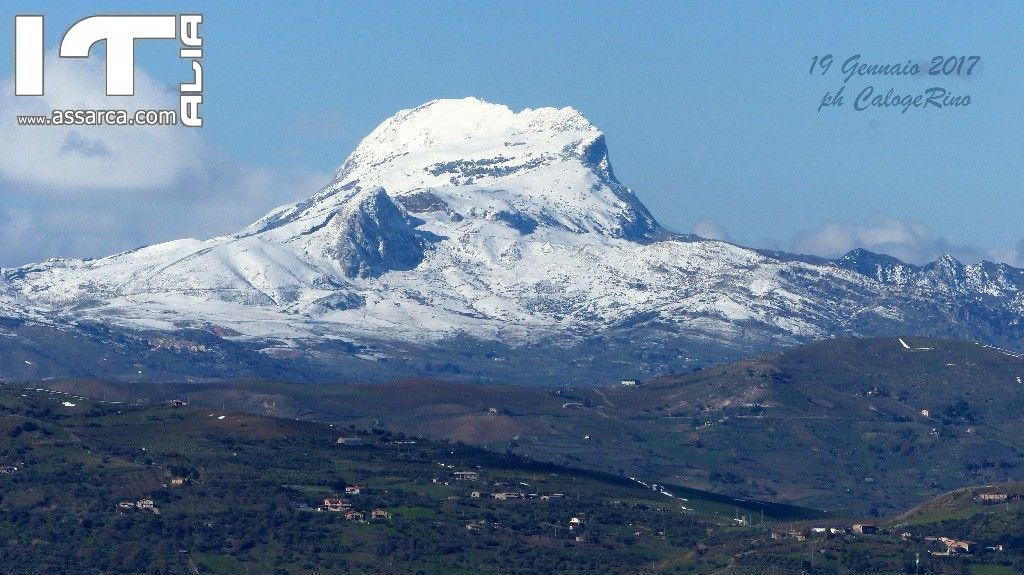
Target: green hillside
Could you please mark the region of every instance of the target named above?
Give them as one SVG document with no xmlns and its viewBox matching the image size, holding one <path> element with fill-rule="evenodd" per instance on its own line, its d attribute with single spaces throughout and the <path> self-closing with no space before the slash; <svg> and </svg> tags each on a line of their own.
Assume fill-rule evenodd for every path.
<svg viewBox="0 0 1024 575">
<path fill-rule="evenodd" d="M 692 490 L 673 494 L 612 475 L 535 462 L 511 455 L 376 430 L 367 432 L 330 425 L 187 406 L 118 404 L 12 385 L 0 388 L 0 505 L 0 556 L 4 573 L 542 573 L 608 573 L 699 572 L 723 565 L 722 559 L 691 556 L 701 538 L 740 530 L 733 518 L 756 516 L 756 522 L 822 517 L 813 510 L 741 501 Z M 342 498 L 366 517 L 348 521 L 344 513 L 314 510 L 327 498 Z M 463 481 L 454 472 L 475 471 L 480 477 Z M 136 502 L 151 498 L 156 510 L 136 508 Z M 345 494 L 345 487 L 361 485 L 360 494 Z M 390 517 L 372 519 L 373 510 L 385 510 Z M 500 501 L 492 493 L 522 494 Z M 356 446 L 336 443 L 339 438 L 355 439 Z M 584 520 L 570 529 L 573 516 Z"/>
<path fill-rule="evenodd" d="M 828 510 L 883 515 L 899 513 L 928 498 L 964 485 L 1024 479 L 1024 382 L 1024 360 L 1008 353 L 967 342 L 905 338 L 906 348 L 896 338 L 833 340 L 699 371 L 641 382 L 637 387 L 571 388 L 458 384 L 429 379 L 365 385 L 297 384 L 250 380 L 128 385 L 91 381 L 46 382 L 49 387 L 85 391 L 97 397 L 159 401 L 181 396 L 206 406 L 369 428 L 379 428 L 517 453 L 532 459 L 635 477 L 647 482 L 689 486 L 745 498 L 785 502 Z"/>
</svg>

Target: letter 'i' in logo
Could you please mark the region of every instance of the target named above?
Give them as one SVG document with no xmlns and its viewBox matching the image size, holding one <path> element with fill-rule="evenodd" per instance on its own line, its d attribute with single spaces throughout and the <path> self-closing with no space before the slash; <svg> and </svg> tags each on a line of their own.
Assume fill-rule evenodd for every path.
<svg viewBox="0 0 1024 575">
<path fill-rule="evenodd" d="M 203 18 L 202 14 L 183 14 L 179 16 L 169 15 L 127 16 L 93 16 L 79 21 L 66 32 L 60 44 L 59 55 L 63 58 L 88 58 L 91 47 L 99 41 L 106 41 L 106 95 L 111 96 L 134 96 L 134 43 L 136 39 L 174 39 L 180 37 L 182 45 L 179 57 L 192 59 L 193 83 L 180 85 L 180 108 L 182 123 L 187 126 L 199 127 L 203 124 L 198 112 L 202 100 L 202 38 L 198 30 Z M 20 96 L 42 96 L 44 92 L 44 17 L 40 15 L 15 16 L 15 95 Z"/>
</svg>

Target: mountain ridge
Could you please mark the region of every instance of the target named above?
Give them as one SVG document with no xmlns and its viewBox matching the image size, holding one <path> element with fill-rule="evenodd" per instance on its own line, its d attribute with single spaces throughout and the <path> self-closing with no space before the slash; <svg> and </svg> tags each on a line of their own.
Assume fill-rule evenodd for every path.
<svg viewBox="0 0 1024 575">
<path fill-rule="evenodd" d="M 61 329 L 93 323 L 140 335 L 217 328 L 233 335 L 222 338 L 260 352 L 319 358 L 345 352 L 368 371 L 383 361 L 409 366 L 405 375 L 416 375 L 411 355 L 443 356 L 480 379 L 502 378 L 512 371 L 487 355 L 513 356 L 508 349 L 551 349 L 551 355 L 583 367 L 580 377 L 615 377 L 678 370 L 817 339 L 906 333 L 963 338 L 1018 349 L 1024 332 L 1024 271 L 1005 264 L 963 264 L 947 257 L 921 267 L 859 249 L 834 260 L 757 249 L 669 232 L 613 173 L 605 135 L 573 108 L 512 109 L 469 98 L 433 101 L 398 113 L 365 137 L 324 188 L 305 200 L 276 208 L 239 232 L 206 240 L 182 239 L 94 260 L 52 260 L 0 271 L 0 314 Z M 565 375 L 548 372 L 540 381 L 553 383 Z M 477 351 L 450 350 L 456 340 Z"/>
</svg>

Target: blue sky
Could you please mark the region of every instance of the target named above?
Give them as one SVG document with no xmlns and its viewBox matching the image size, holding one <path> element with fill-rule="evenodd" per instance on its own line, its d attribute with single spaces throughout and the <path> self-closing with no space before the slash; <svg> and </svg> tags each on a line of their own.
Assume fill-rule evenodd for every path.
<svg viewBox="0 0 1024 575">
<path fill-rule="evenodd" d="M 123 183 L 91 179 L 76 193 L 74 172 L 65 179 L 0 172 L 1 265 L 13 265 L 53 255 L 95 256 L 180 236 L 205 236 L 232 231 L 279 204 L 309 195 L 373 127 L 396 111 L 436 98 L 473 95 L 515 108 L 572 105 L 606 133 L 616 172 L 669 228 L 728 238 L 739 243 L 830 255 L 861 245 L 922 262 L 948 250 L 963 259 L 992 258 L 1021 264 L 1024 204 L 1019 175 L 1024 142 L 1024 44 L 1021 40 L 1024 6 L 1018 3 L 940 3 L 902 8 L 887 4 L 710 2 L 578 3 L 532 2 L 148 2 L 15 2 L 0 19 L 0 34 L 10 39 L 14 14 L 45 14 L 48 48 L 77 19 L 100 13 L 204 13 L 205 127 L 166 149 L 180 150 L 182 167 L 201 163 L 202 179 L 167 179 L 142 190 L 127 171 Z M 852 79 L 847 92 L 871 84 L 913 95 L 935 85 L 973 98 L 970 107 L 950 110 L 816 110 L 821 95 L 843 84 L 839 75 L 810 77 L 810 57 L 830 53 L 840 61 L 858 52 L 869 63 L 927 62 L 934 56 L 980 55 L 982 60 L 970 77 Z M 156 83 L 174 87 L 189 73 L 170 41 L 139 42 L 136 62 Z M 0 58 L 0 76 L 10 78 L 12 57 Z M 137 160 L 145 168 L 144 141 Z"/>
</svg>

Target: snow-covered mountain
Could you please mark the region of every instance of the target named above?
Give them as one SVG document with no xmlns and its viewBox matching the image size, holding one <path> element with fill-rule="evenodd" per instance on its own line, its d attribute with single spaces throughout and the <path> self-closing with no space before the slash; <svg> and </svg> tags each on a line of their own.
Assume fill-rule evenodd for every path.
<svg viewBox="0 0 1024 575">
<path fill-rule="evenodd" d="M 596 365 L 603 377 L 679 368 L 818 338 L 899 333 L 958 336 L 1019 349 L 1024 313 L 1024 271 L 1001 264 L 963 265 L 948 257 L 922 268 L 860 250 L 835 261 L 764 251 L 667 232 L 613 173 L 604 136 L 576 110 L 545 108 L 515 112 L 506 107 L 469 98 L 434 101 L 394 115 L 365 138 L 326 186 L 307 200 L 278 208 L 238 233 L 206 240 L 179 240 L 95 260 L 53 260 L 0 272 L 0 316 L 63 330 L 104 328 L 149 344 L 166 340 L 154 334 L 210 333 L 240 349 L 261 350 L 283 362 L 304 358 L 317 364 L 336 363 L 340 354 L 410 372 L 421 371 L 425 360 L 409 360 L 410 353 L 438 359 L 453 371 L 500 378 L 519 369 L 508 361 L 510 354 L 527 353 L 572 363 L 588 377 Z M 556 364 L 547 364 L 534 377 L 554 381 L 565 377 Z M 476 362 L 468 372 L 459 363 Z M 203 345 L 217 350 L 217 340 Z"/>
</svg>

